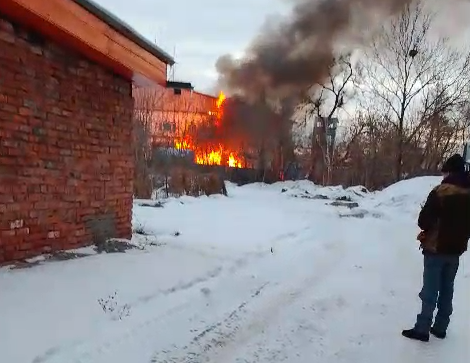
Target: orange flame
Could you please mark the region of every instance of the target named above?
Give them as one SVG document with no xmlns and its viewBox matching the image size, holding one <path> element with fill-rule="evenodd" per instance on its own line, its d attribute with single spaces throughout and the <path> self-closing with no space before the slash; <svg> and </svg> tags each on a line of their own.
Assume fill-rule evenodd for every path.
<svg viewBox="0 0 470 363">
<path fill-rule="evenodd" d="M 230 167 L 237 168 L 242 168 L 242 163 L 236 152 L 227 150 L 221 145 L 204 149 L 195 146 L 188 136 L 180 140 L 175 140 L 174 147 L 177 149 L 193 150 L 195 154 L 195 163 L 203 165 L 221 165 L 225 164 Z M 216 115 L 216 119 L 215 123 L 218 128 L 222 120 L 222 107 L 226 97 L 224 93 L 221 91 L 216 101 L 216 105 L 217 111 L 215 112 L 209 111 L 208 115 Z"/>
<path fill-rule="evenodd" d="M 217 109 L 220 109 L 226 98 L 225 94 L 221 91 L 216 102 Z"/>
<path fill-rule="evenodd" d="M 233 153 L 230 153 L 228 160 L 228 165 L 231 167 L 238 168 L 242 168 L 242 164 L 238 159 Z"/>
<path fill-rule="evenodd" d="M 192 148 L 192 146 L 190 140 L 186 138 L 187 139 L 179 140 L 175 140 L 174 145 L 175 148 L 179 150 L 191 150 Z"/>
</svg>

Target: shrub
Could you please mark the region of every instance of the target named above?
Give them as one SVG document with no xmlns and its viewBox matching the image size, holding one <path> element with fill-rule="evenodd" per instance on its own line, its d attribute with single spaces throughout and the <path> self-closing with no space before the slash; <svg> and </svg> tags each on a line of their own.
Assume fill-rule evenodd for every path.
<svg viewBox="0 0 470 363">
<path fill-rule="evenodd" d="M 175 169 L 171 174 L 169 182 L 169 193 L 174 196 L 178 196 L 185 195 L 197 197 L 203 195 L 208 195 L 206 196 L 217 194 L 227 195 L 227 192 L 224 181 L 217 173 L 198 173 L 194 171 L 185 169 Z"/>
</svg>

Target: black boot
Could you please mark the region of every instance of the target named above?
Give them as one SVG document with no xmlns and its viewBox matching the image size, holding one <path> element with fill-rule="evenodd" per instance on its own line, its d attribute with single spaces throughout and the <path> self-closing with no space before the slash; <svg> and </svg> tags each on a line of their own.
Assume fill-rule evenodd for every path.
<svg viewBox="0 0 470 363">
<path fill-rule="evenodd" d="M 445 332 L 440 332 L 434 329 L 436 328 L 432 327 L 431 326 L 430 333 L 432 334 L 437 338 L 441 339 L 445 339 L 446 337 L 446 332 L 444 331 Z"/>
<path fill-rule="evenodd" d="M 429 340 L 429 334 L 419 332 L 414 329 L 410 329 L 408 330 L 404 330 L 402 331 L 402 335 L 407 338 L 424 342 L 428 342 Z"/>
</svg>

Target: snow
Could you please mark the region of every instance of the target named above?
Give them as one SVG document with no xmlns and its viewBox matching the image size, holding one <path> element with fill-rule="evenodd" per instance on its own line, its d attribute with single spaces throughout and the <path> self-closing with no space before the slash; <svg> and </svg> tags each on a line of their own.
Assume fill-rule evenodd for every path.
<svg viewBox="0 0 470 363">
<path fill-rule="evenodd" d="M 136 234 L 131 242 L 139 248 L 122 253 L 97 254 L 90 248 L 79 250 L 90 256 L 67 261 L 38 260 L 39 265 L 23 269 L 0 268 L 0 354 L 2 362 L 23 363 L 149 363 L 190 362 L 237 363 L 242 362 L 347 363 L 440 363 L 447 360 L 453 363 L 466 363 L 470 355 L 470 317 L 468 313 L 470 274 L 469 259 L 465 256 L 456 282 L 455 313 L 448 339 L 427 344 L 408 341 L 400 336 L 401 329 L 412 327 L 420 302 L 417 295 L 421 286 L 422 260 L 416 241 L 416 215 L 427 194 L 441 179 L 433 177 L 424 177 L 401 182 L 379 192 L 369 193 L 362 188 L 319 187 L 305 181 L 279 183 L 272 185 L 252 184 L 240 188 L 228 183 L 229 196 L 169 199 L 159 208 L 154 201 L 136 200 L 134 204 L 134 229 L 146 235 Z M 337 197 L 360 204 L 357 208 L 330 205 Z M 98 301 L 115 295 L 114 302 L 104 304 L 114 310 L 105 312 Z"/>
<path fill-rule="evenodd" d="M 390 186 L 379 193 L 374 199 L 377 207 L 387 207 L 392 209 L 399 213 L 402 212 L 406 212 L 408 218 L 408 214 L 417 214 L 425 201 L 427 194 L 434 187 L 439 183 L 440 179 L 435 177 L 420 177 L 409 180 L 402 181 Z"/>
</svg>

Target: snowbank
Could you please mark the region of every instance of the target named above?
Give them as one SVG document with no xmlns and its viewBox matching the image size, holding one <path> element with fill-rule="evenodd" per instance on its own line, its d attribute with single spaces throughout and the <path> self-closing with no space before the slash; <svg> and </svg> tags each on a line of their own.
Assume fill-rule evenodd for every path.
<svg viewBox="0 0 470 363">
<path fill-rule="evenodd" d="M 442 177 L 420 177 L 398 182 L 379 192 L 374 193 L 372 200 L 375 207 L 393 209 L 396 213 L 405 214 L 408 219 L 410 214 L 413 215 L 418 213 L 422 205 L 425 201 L 430 191 L 442 181 Z"/>
<path fill-rule="evenodd" d="M 297 181 L 292 181 L 278 182 L 270 185 L 259 183 L 249 184 L 240 188 L 252 191 L 260 190 L 285 193 L 289 196 L 295 197 L 315 199 L 329 199 L 334 200 L 340 198 L 346 198 L 352 200 L 356 200 L 365 196 L 369 193 L 368 192 L 365 187 L 359 186 L 347 188 L 346 189 L 341 186 L 330 186 L 326 187 L 317 185 L 307 180 L 301 180 Z M 230 184 L 229 190 L 237 192 L 237 188 Z"/>
</svg>

